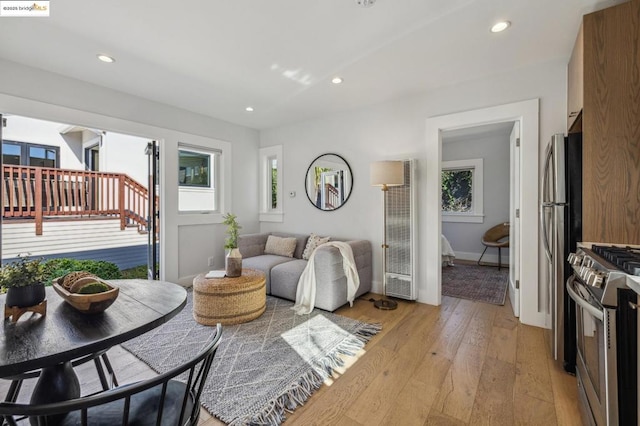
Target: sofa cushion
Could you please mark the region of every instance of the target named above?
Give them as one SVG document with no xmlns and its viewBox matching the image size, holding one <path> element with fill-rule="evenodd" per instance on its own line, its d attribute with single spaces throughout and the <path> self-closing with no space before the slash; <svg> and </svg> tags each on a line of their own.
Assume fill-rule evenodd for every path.
<svg viewBox="0 0 640 426">
<path fill-rule="evenodd" d="M 272 235 L 269 235 L 266 242 L 265 250 L 265 254 L 269 254 L 282 256 L 289 257 L 293 257 L 295 250 L 297 242 L 295 238 L 285 238 Z"/>
<path fill-rule="evenodd" d="M 297 242 L 295 251 L 293 257 L 300 259 L 302 258 L 302 255 L 306 245 L 307 240 L 309 236 L 308 234 L 298 234 L 290 233 L 273 232 L 271 235 L 283 237 L 291 237 L 296 238 Z"/>
<path fill-rule="evenodd" d="M 306 246 L 302 255 L 302 259 L 308 260 L 313 252 L 318 246 L 327 242 L 330 240 L 330 237 L 321 237 L 313 233 L 312 232 L 307 241 Z"/>
<path fill-rule="evenodd" d="M 287 262 L 291 262 L 293 258 L 274 255 L 262 255 L 243 259 L 242 265 L 245 268 L 260 270 L 265 273 L 266 281 L 266 290 L 267 294 L 271 294 L 271 288 L 270 281 L 271 271 L 274 266 Z"/>
<path fill-rule="evenodd" d="M 271 294 L 275 296 L 295 301 L 298 282 L 300 277 L 308 262 L 306 260 L 298 259 L 299 260 L 294 260 L 274 266 L 271 271 Z"/>
<path fill-rule="evenodd" d="M 238 245 L 242 256 L 245 258 L 256 256 L 263 255 L 268 235 L 266 234 L 247 234 L 243 235 L 240 235 L 238 239 Z"/>
</svg>

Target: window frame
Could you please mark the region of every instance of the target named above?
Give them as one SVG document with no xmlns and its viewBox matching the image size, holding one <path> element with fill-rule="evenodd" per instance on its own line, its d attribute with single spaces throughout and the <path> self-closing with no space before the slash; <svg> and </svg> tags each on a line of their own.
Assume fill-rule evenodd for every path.
<svg viewBox="0 0 640 426">
<path fill-rule="evenodd" d="M 282 145 L 259 148 L 259 163 L 260 181 L 260 204 L 259 221 L 264 222 L 283 222 L 283 149 Z M 276 170 L 277 170 L 276 195 L 276 208 L 272 208 L 272 162 L 274 159 L 277 163 Z"/>
<path fill-rule="evenodd" d="M 214 214 L 222 214 L 224 207 L 224 184 L 220 168 L 224 167 L 223 153 L 222 149 L 203 146 L 179 142 L 177 151 L 178 162 L 177 166 L 178 178 L 178 212 L 180 215 L 189 214 L 199 214 L 203 213 Z M 210 155 L 209 168 L 213 170 L 209 174 L 209 186 L 203 186 L 184 184 L 180 183 L 180 151 L 198 154 Z M 184 209 L 181 205 L 181 196 L 188 193 L 197 196 L 203 197 L 210 193 L 213 193 L 213 204 L 212 208 L 193 209 Z"/>
<path fill-rule="evenodd" d="M 7 139 L 2 141 L 3 148 L 6 145 L 10 145 L 19 147 L 20 151 L 20 165 L 28 167 L 43 167 L 41 166 L 34 166 L 30 165 L 30 148 L 38 148 L 55 152 L 55 167 L 49 167 L 45 166 L 44 168 L 52 168 L 59 169 L 61 168 L 60 157 L 60 147 L 52 145 L 49 145 L 27 142 L 16 141 Z M 4 165 L 4 151 L 0 155 L 2 155 L 2 161 Z"/>
<path fill-rule="evenodd" d="M 442 172 L 452 170 L 471 170 L 472 174 L 471 183 L 472 181 L 472 201 L 471 210 L 467 212 L 446 212 L 442 210 L 442 204 L 440 208 L 443 222 L 484 223 L 483 196 L 483 158 L 472 159 L 449 161 L 441 161 L 440 184 L 440 191 L 442 191 Z M 442 194 L 439 199 L 442 200 Z"/>
</svg>

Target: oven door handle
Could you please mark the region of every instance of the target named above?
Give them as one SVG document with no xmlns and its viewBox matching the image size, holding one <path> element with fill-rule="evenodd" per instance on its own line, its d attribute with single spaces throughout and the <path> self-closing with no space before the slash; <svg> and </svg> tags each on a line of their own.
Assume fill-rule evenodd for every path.
<svg viewBox="0 0 640 426">
<path fill-rule="evenodd" d="M 604 315 L 603 311 L 595 307 L 578 294 L 574 289 L 575 276 L 571 275 L 567 281 L 566 286 L 568 292 L 570 297 L 581 307 L 586 310 L 589 314 L 593 316 L 600 321 L 604 322 Z"/>
</svg>

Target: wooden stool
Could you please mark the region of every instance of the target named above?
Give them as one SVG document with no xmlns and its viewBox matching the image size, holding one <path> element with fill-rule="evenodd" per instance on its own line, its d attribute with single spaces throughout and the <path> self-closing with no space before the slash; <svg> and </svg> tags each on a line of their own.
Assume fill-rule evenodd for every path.
<svg viewBox="0 0 640 426">
<path fill-rule="evenodd" d="M 205 325 L 215 325 L 219 323 L 226 325 L 243 323 L 258 318 L 266 310 L 266 280 L 263 272 L 250 269 L 243 269 L 241 277 L 231 278 L 227 277 L 206 279 L 203 273 L 199 275 L 193 280 L 193 317 L 199 323 Z"/>
</svg>

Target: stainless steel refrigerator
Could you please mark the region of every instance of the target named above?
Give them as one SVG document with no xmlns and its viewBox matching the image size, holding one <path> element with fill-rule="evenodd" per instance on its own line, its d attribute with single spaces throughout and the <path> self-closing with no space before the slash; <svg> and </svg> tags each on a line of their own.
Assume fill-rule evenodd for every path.
<svg viewBox="0 0 640 426">
<path fill-rule="evenodd" d="M 546 147 L 542 191 L 541 217 L 543 238 L 547 267 L 546 283 L 550 297 L 549 304 L 552 321 L 552 329 L 550 335 L 550 345 L 554 358 L 562 363 L 566 371 L 575 374 L 576 340 L 576 310 L 574 302 L 568 296 L 565 285 L 571 271 L 566 260 L 570 252 L 576 252 L 576 243 L 582 239 L 582 140 L 580 133 L 573 133 L 566 137 L 562 134 L 555 134 Z"/>
</svg>

